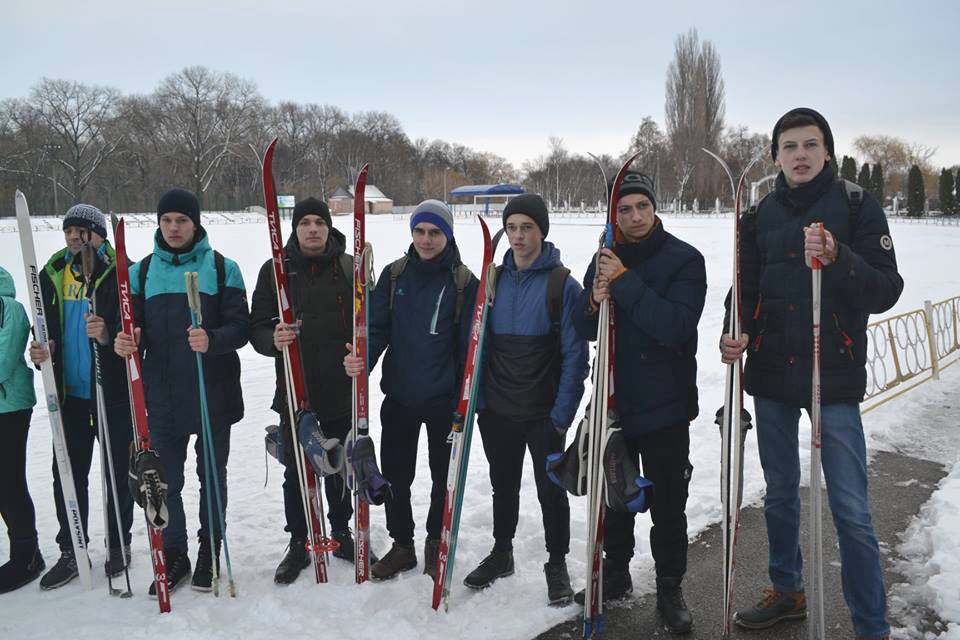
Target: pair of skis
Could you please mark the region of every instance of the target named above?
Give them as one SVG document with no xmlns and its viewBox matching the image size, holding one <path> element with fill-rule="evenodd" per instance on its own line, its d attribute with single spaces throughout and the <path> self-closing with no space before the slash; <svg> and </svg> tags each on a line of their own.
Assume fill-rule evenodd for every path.
<svg viewBox="0 0 960 640">
<path fill-rule="evenodd" d="M 493 301 L 496 284 L 496 271 L 493 259 L 495 248 L 487 225 L 482 217 L 478 217 L 483 235 L 483 258 L 480 281 L 471 319 L 471 330 L 466 360 L 460 387 L 459 397 L 448 440 L 451 446 L 436 574 L 432 598 L 432 607 L 436 611 L 442 603 L 446 612 L 455 563 L 455 558 L 476 408 L 482 350 L 489 307 Z"/>
</svg>

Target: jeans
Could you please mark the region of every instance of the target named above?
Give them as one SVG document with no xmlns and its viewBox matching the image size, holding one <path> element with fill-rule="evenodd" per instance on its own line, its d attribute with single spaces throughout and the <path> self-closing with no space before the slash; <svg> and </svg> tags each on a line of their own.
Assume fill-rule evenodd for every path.
<svg viewBox="0 0 960 640">
<path fill-rule="evenodd" d="M 890 633 L 886 618 L 886 599 L 879 548 L 873 527 L 868 500 L 866 450 L 858 403 L 824 404 L 821 409 L 822 431 L 822 465 L 829 504 L 839 540 L 843 594 L 851 614 L 854 628 L 858 634 L 869 636 Z M 801 503 L 799 491 L 800 465 L 798 446 L 798 423 L 801 409 L 758 396 L 755 401 L 759 451 L 767 488 L 764 506 L 769 548 L 769 575 L 775 589 L 788 592 L 804 591 L 800 542 Z"/>
</svg>

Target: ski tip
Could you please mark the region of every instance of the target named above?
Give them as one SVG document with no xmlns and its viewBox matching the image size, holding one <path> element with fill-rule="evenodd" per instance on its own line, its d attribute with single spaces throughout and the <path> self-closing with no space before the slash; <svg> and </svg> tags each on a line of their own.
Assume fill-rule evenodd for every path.
<svg viewBox="0 0 960 640">
<path fill-rule="evenodd" d="M 279 137 L 274 137 L 267 147 L 265 151 L 263 161 L 265 165 L 269 157 L 272 161 L 272 156 L 274 155 L 275 149 L 278 143 Z"/>
</svg>

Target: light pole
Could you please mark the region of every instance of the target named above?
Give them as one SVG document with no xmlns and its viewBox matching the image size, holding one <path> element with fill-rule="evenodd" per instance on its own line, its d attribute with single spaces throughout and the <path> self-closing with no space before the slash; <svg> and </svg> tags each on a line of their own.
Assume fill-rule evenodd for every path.
<svg viewBox="0 0 960 640">
<path fill-rule="evenodd" d="M 45 153 L 45 154 L 49 155 L 52 161 L 51 168 L 51 178 L 53 195 L 54 211 L 54 215 L 58 215 L 60 211 L 58 204 L 56 170 L 56 162 L 55 153 L 61 149 L 61 145 L 57 143 L 46 143 L 40 146 Z"/>
</svg>

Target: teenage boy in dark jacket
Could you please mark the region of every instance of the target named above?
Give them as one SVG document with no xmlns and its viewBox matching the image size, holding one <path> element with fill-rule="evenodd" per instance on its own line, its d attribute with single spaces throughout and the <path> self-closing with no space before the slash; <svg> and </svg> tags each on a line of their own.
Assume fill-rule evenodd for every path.
<svg viewBox="0 0 960 640">
<path fill-rule="evenodd" d="M 584 380 L 588 374 L 587 345 L 574 329 L 573 318 L 581 287 L 562 265 L 559 249 L 545 239 L 550 228 L 547 206 L 539 195 L 525 194 L 512 199 L 503 211 L 503 225 L 510 244 L 497 279 L 494 303 L 489 312 L 478 423 L 493 490 L 494 549 L 464 581 L 469 588 L 482 589 L 514 571 L 512 544 L 519 518 L 519 499 L 525 451 L 530 450 L 543 522 L 548 561 L 544 566 L 550 605 L 568 604 L 573 595 L 564 558 L 569 550 L 570 525 L 569 505 L 565 491 L 547 479 L 546 455 L 563 449 L 566 430 L 571 424 L 584 391 Z M 558 301 L 551 301 L 552 283 L 559 283 Z M 552 302 L 559 302 L 556 317 L 550 307 Z"/>
<path fill-rule="evenodd" d="M 375 580 L 387 579 L 417 566 L 410 488 L 415 476 L 420 426 L 426 425 L 430 473 L 432 482 L 424 548 L 424 573 L 435 577 L 450 451 L 448 440 L 469 338 L 471 307 L 475 300 L 478 281 L 462 263 L 454 235 L 452 213 L 443 202 L 428 199 L 417 206 L 410 217 L 412 242 L 406 254 L 383 270 L 371 300 L 369 319 L 369 361 L 372 368 L 383 354 L 381 386 L 385 396 L 381 409 L 381 458 L 383 475 L 391 484 L 393 496 L 385 504 L 388 531 L 394 542 L 387 554 L 370 568 Z M 343 361 L 349 375 L 357 375 L 363 368 L 357 357 L 349 356 Z"/>
<path fill-rule="evenodd" d="M 698 393 L 696 381 L 697 326 L 704 306 L 706 291 L 705 260 L 698 250 L 666 231 L 656 212 L 656 198 L 652 180 L 641 172 L 627 172 L 619 192 L 617 213 L 618 233 L 615 250 L 601 249 L 598 270 L 593 260 L 587 270 L 574 324 L 585 339 L 594 340 L 597 335 L 599 302 L 611 298 L 616 325 L 614 383 L 617 413 L 629 453 L 636 465 L 642 459 L 643 475 L 654 484 L 650 537 L 656 571 L 657 605 L 670 632 L 685 633 L 692 628 L 692 618 L 682 596 L 681 583 L 685 574 L 688 540 L 685 510 L 692 467 L 689 461 L 690 424 L 698 413 Z M 628 565 L 634 550 L 634 514 L 608 509 L 606 513 L 604 545 L 603 598 L 608 601 L 626 597 L 633 589 Z"/>
<path fill-rule="evenodd" d="M 290 327 L 279 321 L 273 261 L 269 259 L 261 268 L 251 302 L 251 345 L 259 353 L 276 359 L 276 390 L 271 408 L 280 414 L 280 431 L 286 454 L 283 493 L 287 532 L 291 535 L 288 550 L 273 578 L 279 584 L 291 584 L 311 560 L 306 546 L 308 533 L 290 429 L 282 350 L 295 340 L 299 342 L 306 393 L 324 436 L 344 441 L 351 427 L 351 380 L 343 371 L 344 343 L 352 338 L 352 257 L 345 253 L 346 237 L 334 227 L 327 204 L 315 198 L 306 198 L 295 205 L 292 220 L 293 229 L 285 248 L 285 267 L 296 326 Z M 324 481 L 332 536 L 340 545 L 333 555 L 354 562 L 354 543 L 348 524 L 353 512 L 351 495 L 344 489 L 341 475 L 330 475 Z"/>
<path fill-rule="evenodd" d="M 897 302 L 903 286 L 885 214 L 871 194 L 862 191 L 859 207 L 851 206 L 843 181 L 837 179 L 828 161 L 834 156 L 834 137 L 824 117 L 810 108 L 796 108 L 782 116 L 773 129 L 771 152 L 779 171 L 775 192 L 763 200 L 755 213 L 744 216 L 741 225 L 743 335 L 739 339 L 721 338 L 722 362 L 736 362 L 746 349 L 745 388 L 754 398 L 759 452 L 767 488 L 765 500 L 771 588 L 757 605 L 737 613 L 735 622 L 746 629 L 766 628 L 784 620 L 807 617 L 800 545 L 800 462 L 798 448 L 798 422 L 801 409 L 810 409 L 813 352 L 811 274 L 806 261 L 815 257 L 822 263 L 821 409 L 822 431 L 822 461 L 828 500 L 838 534 L 843 591 L 858 637 L 870 640 L 889 637 L 882 565 L 869 507 L 865 442 L 859 407 L 866 389 L 866 328 L 870 314 L 888 310 Z M 825 230 L 811 226 L 820 221 Z"/>
<path fill-rule="evenodd" d="M 227 492 L 226 471 L 232 425 L 242 420 L 244 408 L 240 380 L 240 363 L 237 351 L 248 341 L 249 319 L 245 289 L 238 264 L 214 251 L 200 222 L 200 204 L 194 194 L 177 188 L 163 194 L 158 204 L 158 223 L 153 252 L 129 269 L 138 336 L 117 333 L 113 348 L 124 358 L 139 348 L 143 359 L 143 372 L 152 445 L 159 455 L 168 489 L 169 524 L 163 531 L 168 583 L 171 591 L 184 582 L 191 572 L 185 516 L 181 493 L 184 483 L 184 466 L 190 437 L 201 432 L 199 384 L 205 384 L 217 474 L 226 511 Z M 213 558 L 218 558 L 222 533 L 217 522 L 207 522 L 207 500 L 214 500 L 213 487 L 207 486 L 204 471 L 206 463 L 199 435 L 195 445 L 200 493 L 197 561 L 190 586 L 199 591 L 212 591 Z M 202 327 L 193 330 L 184 277 L 185 272 L 198 272 Z M 195 353 L 202 353 L 205 381 L 199 381 Z M 210 546 L 209 527 L 214 527 L 215 549 Z M 150 595 L 155 594 L 155 584 L 151 582 Z"/>
</svg>

